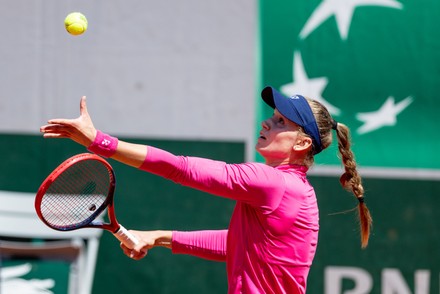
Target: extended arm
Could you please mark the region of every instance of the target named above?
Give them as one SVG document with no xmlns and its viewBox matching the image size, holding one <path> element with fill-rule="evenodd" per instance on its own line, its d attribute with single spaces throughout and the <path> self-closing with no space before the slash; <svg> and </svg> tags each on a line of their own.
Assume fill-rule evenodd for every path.
<svg viewBox="0 0 440 294">
<path fill-rule="evenodd" d="M 172 250 L 173 254 L 186 254 L 209 260 L 218 261 L 226 261 L 226 252 L 227 230 L 208 230 L 187 232 L 175 231 L 137 231 L 131 230 L 130 232 L 136 236 L 140 243 L 133 249 L 126 248 L 121 242 L 121 247 L 126 255 L 136 260 L 141 259 L 146 256 L 149 250 L 155 247 L 164 247 Z"/>
<path fill-rule="evenodd" d="M 199 158 L 189 158 L 179 157 L 165 151 L 142 145 L 125 142 L 112 137 L 108 137 L 110 141 L 115 142 L 111 158 L 126 164 L 170 179 L 183 185 L 224 197 L 246 202 L 255 206 L 270 210 L 277 206 L 285 188 L 284 178 L 272 168 L 261 164 L 228 165 L 222 162 Z M 86 147 L 90 147 L 92 143 L 96 144 L 98 130 L 94 126 L 87 109 L 86 102 L 86 97 L 82 96 L 80 103 L 80 116 L 75 119 L 50 119 L 48 124 L 39 128 L 46 138 L 68 138 Z M 150 157 L 148 153 L 153 153 Z"/>
</svg>

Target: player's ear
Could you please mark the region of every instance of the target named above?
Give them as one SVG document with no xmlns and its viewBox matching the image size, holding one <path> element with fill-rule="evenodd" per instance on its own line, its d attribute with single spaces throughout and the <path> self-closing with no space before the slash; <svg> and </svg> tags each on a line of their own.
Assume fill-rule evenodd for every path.
<svg viewBox="0 0 440 294">
<path fill-rule="evenodd" d="M 299 136 L 293 146 L 293 150 L 298 152 L 305 151 L 309 150 L 312 146 L 312 139 L 308 137 L 304 136 Z"/>
</svg>

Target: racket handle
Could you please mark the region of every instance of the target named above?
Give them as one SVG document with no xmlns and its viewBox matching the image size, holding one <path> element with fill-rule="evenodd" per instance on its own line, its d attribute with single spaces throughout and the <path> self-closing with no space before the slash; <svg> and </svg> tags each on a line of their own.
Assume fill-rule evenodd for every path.
<svg viewBox="0 0 440 294">
<path fill-rule="evenodd" d="M 138 239 L 131 233 L 127 230 L 121 225 L 120 226 L 119 230 L 113 235 L 127 247 L 130 249 L 132 249 L 136 246 L 135 245 L 139 243 Z"/>
</svg>

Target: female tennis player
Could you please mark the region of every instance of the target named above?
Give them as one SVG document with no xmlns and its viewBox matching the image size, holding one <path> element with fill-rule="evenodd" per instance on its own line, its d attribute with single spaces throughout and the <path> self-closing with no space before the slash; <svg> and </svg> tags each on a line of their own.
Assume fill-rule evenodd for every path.
<svg viewBox="0 0 440 294">
<path fill-rule="evenodd" d="M 252 163 L 232 164 L 201 158 L 178 156 L 151 146 L 128 143 L 96 130 L 88 113 L 84 96 L 80 103 L 80 116 L 75 119 L 53 119 L 40 129 L 45 138 L 69 138 L 86 147 L 90 151 L 105 157 L 110 157 L 123 163 L 169 179 L 177 183 L 237 201 L 228 229 L 185 232 L 175 231 L 130 231 L 141 241 L 133 250 L 121 245 L 125 254 L 134 259 L 140 259 L 145 256 L 148 250 L 156 246 L 165 246 L 177 254 L 188 254 L 203 258 L 227 263 L 228 293 L 305 293 L 308 273 L 316 251 L 319 230 L 317 201 L 314 190 L 307 180 L 307 170 L 314 162 L 314 156 L 329 146 L 332 141 L 332 131 L 336 132 L 339 150 L 345 171 L 339 179 L 343 187 L 352 191 L 358 202 L 362 248 L 367 246 L 372 222 L 369 211 L 364 201 L 364 190 L 350 146 L 349 129 L 343 124 L 335 121 L 324 106 L 317 102 L 299 95 L 286 97 L 271 87 L 266 87 L 261 94 L 263 100 L 274 109 L 273 115 L 262 122 L 260 134 L 255 147 L 266 163 Z"/>
</svg>

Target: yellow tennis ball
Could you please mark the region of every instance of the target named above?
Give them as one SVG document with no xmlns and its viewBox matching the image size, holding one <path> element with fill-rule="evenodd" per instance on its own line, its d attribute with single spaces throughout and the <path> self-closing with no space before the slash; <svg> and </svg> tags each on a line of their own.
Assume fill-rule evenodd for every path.
<svg viewBox="0 0 440 294">
<path fill-rule="evenodd" d="M 88 22 L 86 18 L 82 13 L 78 12 L 72 12 L 66 16 L 64 23 L 65 23 L 65 27 L 67 31 L 68 32 L 73 35 L 80 35 L 84 33 L 87 29 L 88 25 Z"/>
</svg>

